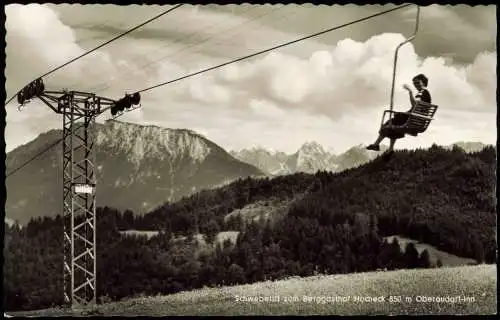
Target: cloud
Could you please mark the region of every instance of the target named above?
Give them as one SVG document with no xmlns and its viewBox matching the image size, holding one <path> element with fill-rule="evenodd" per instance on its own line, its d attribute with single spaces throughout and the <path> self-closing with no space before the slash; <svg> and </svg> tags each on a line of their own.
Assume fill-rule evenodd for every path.
<svg viewBox="0 0 500 320">
<path fill-rule="evenodd" d="M 229 66 L 206 76 L 203 84 L 207 89 L 211 86 L 221 86 L 226 88 L 223 104 L 236 108 L 249 108 L 253 99 L 267 99 L 283 110 L 299 109 L 306 110 L 312 114 L 325 115 L 334 120 L 343 117 L 356 110 L 381 110 L 387 107 L 390 95 L 394 49 L 405 38 L 398 34 L 382 34 L 371 38 L 363 43 L 348 39 L 341 41 L 332 50 L 314 52 L 307 60 L 277 52 L 273 52 L 253 61 Z M 423 59 L 417 56 L 413 47 L 410 43 L 400 50 L 395 88 L 395 102 L 396 108 L 408 109 L 408 98 L 406 92 L 400 89 L 403 83 L 410 83 L 413 76 L 422 72 L 430 78 L 429 87 L 435 103 L 445 108 L 453 110 L 472 110 L 478 112 L 493 112 L 495 107 L 495 77 L 493 72 L 496 61 L 495 54 L 486 52 L 479 55 L 472 64 L 464 66 L 450 65 L 446 59 L 431 57 Z M 218 90 L 206 90 L 214 93 Z M 191 96 L 195 93 L 192 89 Z"/>
<path fill-rule="evenodd" d="M 77 41 L 73 29 L 62 23 L 58 14 L 47 6 L 38 4 L 20 5 L 14 4 L 6 7 L 6 27 L 7 31 L 6 38 L 7 45 L 6 50 L 6 76 L 8 80 L 6 84 L 7 96 L 12 95 L 33 79 L 81 55 L 87 51 L 76 43 Z M 83 90 L 82 86 L 93 77 L 105 75 L 116 76 L 118 72 L 129 67 L 127 63 L 113 57 L 105 50 L 98 50 L 44 78 L 47 89 L 67 88 Z"/>
<path fill-rule="evenodd" d="M 143 108 L 122 116 L 121 120 L 178 128 L 188 128 L 202 132 L 219 144 L 237 149 L 258 144 L 291 152 L 305 141 L 312 140 L 341 149 L 375 139 L 382 112 L 389 105 L 394 49 L 405 37 L 398 32 L 409 33 L 413 29 L 409 10 L 407 16 L 402 15 L 357 27 L 330 37 L 320 37 L 188 78 L 142 94 Z M 351 7 L 345 12 L 339 5 L 330 11 L 324 7 L 304 9 L 298 6 L 273 7 L 277 11 L 270 12 L 269 8 L 236 6 L 238 13 L 219 12 L 211 7 L 185 7 L 131 37 L 125 37 L 51 75 L 46 81 L 49 88 L 67 87 L 117 98 L 128 92 L 148 87 L 300 37 L 292 28 L 314 24 L 302 34 L 321 30 L 320 22 L 331 26 L 333 19 L 315 19 L 321 11 L 339 16 L 337 23 L 385 9 L 379 6 Z M 399 55 L 395 92 L 395 109 L 408 109 L 408 96 L 400 87 L 418 73 L 425 73 L 430 79 L 429 88 L 434 102 L 440 106 L 436 120 L 422 137 L 397 142 L 402 146 L 426 144 L 430 141 L 443 141 L 452 137 L 480 136 L 486 139 L 493 136 L 495 125 L 491 120 L 496 112 L 496 52 L 488 51 L 484 29 L 490 26 L 478 19 L 467 22 L 471 30 L 481 31 L 474 50 L 484 50 L 467 63 L 460 64 L 436 54 L 448 45 L 458 55 L 473 52 L 462 40 L 474 37 L 463 30 L 462 34 L 448 33 L 463 42 L 455 48 L 447 43 L 456 39 L 437 37 L 438 31 L 451 29 L 439 28 L 437 23 L 451 15 L 455 22 L 466 21 L 464 12 L 452 15 L 449 8 L 436 10 L 425 6 L 424 30 L 415 42 L 402 48 Z M 127 29 L 158 13 L 158 9 L 142 6 L 125 7 L 115 6 L 78 6 L 10 5 L 6 7 L 7 49 L 7 88 L 9 96 L 34 77 L 117 35 L 107 32 Z M 6 134 L 8 149 L 50 128 L 60 128 L 60 118 L 42 104 L 31 104 L 29 113 L 19 113 L 9 104 Z M 427 50 L 424 37 L 432 37 L 439 49 Z M 373 35 L 377 29 L 398 31 Z M 424 56 L 421 52 L 437 52 L 434 56 Z M 275 29 L 280 23 L 290 29 Z M 96 36 L 102 38 L 80 42 Z M 131 17 L 125 24 L 123 16 Z M 203 38 L 210 40 L 198 45 Z M 188 38 L 190 33 L 195 33 L 196 37 Z M 462 123 L 471 123 L 465 129 Z M 82 15 L 74 16 L 81 9 Z"/>
<path fill-rule="evenodd" d="M 495 98 L 496 98 L 495 92 L 497 86 L 496 81 L 492 81 L 496 76 L 496 72 L 495 67 L 497 63 L 496 55 L 495 53 L 481 52 L 475 59 L 473 63 L 465 68 L 466 77 L 469 83 L 479 91 L 485 105 L 491 105 L 496 104 Z"/>
<path fill-rule="evenodd" d="M 497 22 L 495 5 L 472 6 L 465 4 L 457 4 L 455 5 L 437 5 L 421 6 L 421 17 L 418 35 L 414 42 L 416 46 L 416 51 L 419 56 L 441 56 L 445 54 L 454 58 L 456 62 L 468 64 L 472 62 L 478 53 L 484 50 L 492 51 L 496 49 Z M 307 35 L 322 30 L 396 7 L 396 5 L 363 5 L 347 4 L 349 5 L 315 6 L 301 6 L 293 5 L 287 6 L 289 11 L 300 8 L 300 13 L 290 19 L 284 19 L 277 21 L 269 20 L 263 21 L 267 26 L 284 31 Z M 332 45 L 345 38 L 349 38 L 363 43 L 374 35 L 384 33 L 401 33 L 408 37 L 413 31 L 415 24 L 416 5 L 404 9 L 395 11 L 321 36 L 317 40 Z"/>
<path fill-rule="evenodd" d="M 223 104 L 228 101 L 229 97 L 229 92 L 225 87 L 212 82 L 211 80 L 211 76 L 204 77 L 199 77 L 190 82 L 189 91 L 190 96 L 195 100 L 203 103 L 212 104 Z"/>
<path fill-rule="evenodd" d="M 53 11 L 45 7 L 38 5 L 10 5 L 6 7 L 6 27 L 7 31 L 6 38 L 7 46 L 6 51 L 7 59 L 7 77 L 11 76 L 10 80 L 7 84 L 7 92 L 13 94 L 14 85 L 20 86 L 46 71 L 47 66 L 55 66 L 59 63 L 65 62 L 68 57 L 78 55 L 83 51 L 78 47 L 71 44 L 74 40 L 74 35 L 71 29 L 61 23 Z M 16 82 L 12 81 L 12 75 L 15 73 Z M 59 50 L 54 50 L 52 44 L 56 45 Z M 21 68 L 29 64 L 29 68 Z"/>
<path fill-rule="evenodd" d="M 44 5 L 33 4 L 25 5 L 13 4 L 5 7 L 6 15 L 6 89 L 8 98 L 36 77 L 82 54 L 86 51 L 77 44 L 74 31 L 66 25 L 62 23 L 55 11 Z M 6 141 L 8 151 L 47 130 L 61 127 L 61 118 L 40 101 L 34 100 L 20 112 L 17 111 L 17 98 L 6 106 L 7 112 Z M 126 64 L 114 63 L 113 59 L 106 51 L 100 50 L 64 68 L 45 78 L 44 81 L 47 89 L 56 90 L 65 88 L 80 89 L 84 84 L 88 84 L 88 75 L 93 71 L 112 75 L 117 73 L 117 69 L 126 67 Z"/>
<path fill-rule="evenodd" d="M 271 102 L 266 100 L 263 100 L 257 99 L 255 100 L 251 100 L 250 104 L 249 105 L 250 107 L 256 115 L 259 115 L 265 118 L 279 119 L 279 118 L 284 116 L 286 114 L 284 110 L 281 109 Z"/>
<path fill-rule="evenodd" d="M 307 60 L 277 52 L 272 52 L 252 62 L 237 64 L 221 69 L 210 76 L 214 84 L 225 85 L 231 93 L 245 90 L 246 96 L 269 99 L 285 110 L 299 108 L 315 114 L 327 115 L 333 119 L 346 115 L 353 110 L 379 109 L 388 104 L 391 89 L 394 49 L 405 38 L 399 34 L 383 34 L 372 37 L 363 43 L 347 39 L 341 41 L 331 50 L 314 52 Z M 400 88 L 405 83 L 410 83 L 413 76 L 419 73 L 425 73 L 429 79 L 429 89 L 436 104 L 452 110 L 473 110 L 479 112 L 493 112 L 495 107 L 496 78 L 494 72 L 496 61 L 495 52 L 483 52 L 469 65 L 463 66 L 450 64 L 447 60 L 441 57 L 419 58 L 411 43 L 403 47 L 399 52 L 395 88 L 395 103 L 403 108 L 408 107 L 408 98 L 406 92 Z M 249 103 L 237 103 L 233 99 L 234 107 L 247 108 Z"/>
<path fill-rule="evenodd" d="M 448 6 L 433 5 L 421 8 L 421 29 L 415 43 L 418 48 L 417 52 L 421 55 L 425 56 L 429 55 L 434 56 L 446 53 L 453 57 L 456 63 L 470 64 L 480 52 L 484 50 L 493 51 L 496 49 L 496 9 L 494 5 L 482 6 L 473 6 L 463 4 L 459 5 Z"/>
<path fill-rule="evenodd" d="M 227 130 L 234 133 L 237 129 L 239 143 L 259 144 L 255 140 L 266 141 L 270 147 L 281 145 L 282 149 L 293 150 L 297 144 L 309 138 L 344 149 L 352 144 L 371 142 L 376 136 L 382 111 L 388 108 L 390 95 L 394 49 L 405 38 L 399 34 L 381 34 L 362 42 L 345 39 L 329 50 L 318 51 L 303 59 L 278 52 L 274 52 L 254 60 L 232 65 L 214 72 L 210 77 L 212 84 L 224 85 L 231 96 L 226 106 L 240 111 L 239 118 L 248 120 Z M 437 118 L 425 134 L 416 138 L 404 139 L 397 144 L 403 147 L 430 146 L 433 142 L 452 143 L 458 140 L 478 140 L 493 142 L 495 126 L 494 117 L 496 110 L 496 79 L 495 75 L 496 53 L 486 52 L 480 53 L 470 65 L 454 65 L 447 59 L 440 57 L 418 57 L 411 43 L 400 49 L 395 88 L 395 110 L 405 110 L 409 108 L 408 95 L 401 87 L 404 83 L 411 84 L 411 78 L 418 73 L 425 73 L 430 79 L 429 86 L 434 102 L 439 105 Z M 206 127 L 204 132 L 213 132 L 219 141 L 232 145 L 233 135 L 223 136 L 224 129 L 218 128 L 216 133 Z M 225 114 L 222 107 L 214 106 L 218 114 Z M 208 123 L 210 118 L 217 115 L 208 115 L 203 119 Z M 468 123 L 475 119 L 465 128 L 462 123 Z"/>
</svg>

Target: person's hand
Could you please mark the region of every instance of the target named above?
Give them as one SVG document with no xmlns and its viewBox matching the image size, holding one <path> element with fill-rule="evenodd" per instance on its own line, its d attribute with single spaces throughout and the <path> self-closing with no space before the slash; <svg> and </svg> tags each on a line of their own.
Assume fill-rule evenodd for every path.
<svg viewBox="0 0 500 320">
<path fill-rule="evenodd" d="M 403 89 L 404 89 L 410 92 L 411 92 L 411 87 L 410 89 L 409 85 L 405 84 L 403 85 Z"/>
</svg>

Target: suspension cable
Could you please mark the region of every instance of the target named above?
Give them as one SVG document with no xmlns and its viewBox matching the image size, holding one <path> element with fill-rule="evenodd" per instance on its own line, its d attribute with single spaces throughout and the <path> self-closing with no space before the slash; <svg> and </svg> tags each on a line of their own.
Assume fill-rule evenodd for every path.
<svg viewBox="0 0 500 320">
<path fill-rule="evenodd" d="M 147 24 L 174 10 L 182 6 L 184 4 L 179 4 L 146 21 L 135 27 L 111 39 L 100 45 L 65 63 L 51 70 L 40 76 L 36 79 L 44 77 L 60 69 L 81 58 L 114 41 L 126 35 Z M 22 89 L 21 89 L 4 104 L 6 105 L 16 97 Z"/>
<path fill-rule="evenodd" d="M 186 50 L 190 48 L 199 46 L 204 43 L 216 37 L 212 35 L 206 38 L 199 42 L 194 43 L 156 59 L 145 64 L 139 67 L 139 71 L 146 68 Z M 284 7 L 279 7 L 267 12 L 261 14 L 243 22 L 235 26 L 230 27 L 220 31 L 219 33 L 226 34 L 230 31 L 239 28 L 244 25 L 256 20 L 260 19 L 265 16 L 282 9 Z M 98 90 L 96 93 L 102 92 L 112 86 L 109 82 L 103 82 L 91 88 L 89 91 Z M 218 25 L 223 23 L 218 23 L 213 26 L 210 29 Z M 194 32 L 187 36 L 192 35 L 197 32 Z M 128 72 L 124 74 L 131 74 L 131 72 Z M 129 79 L 132 77 L 127 77 L 124 79 Z M 252 9 L 249 9 L 244 12 L 250 11 Z"/>
<path fill-rule="evenodd" d="M 362 18 L 337 26 L 324 30 L 308 36 L 304 37 L 282 44 L 273 47 L 227 62 L 208 68 L 201 70 L 173 80 L 168 81 L 149 87 L 136 91 L 139 93 L 145 92 L 168 84 L 175 82 L 209 71 L 256 56 L 302 41 L 336 30 L 361 22 L 371 19 L 375 17 L 383 15 L 412 5 L 413 4 L 405 4 L 392 9 L 387 10 L 371 15 Z"/>
</svg>

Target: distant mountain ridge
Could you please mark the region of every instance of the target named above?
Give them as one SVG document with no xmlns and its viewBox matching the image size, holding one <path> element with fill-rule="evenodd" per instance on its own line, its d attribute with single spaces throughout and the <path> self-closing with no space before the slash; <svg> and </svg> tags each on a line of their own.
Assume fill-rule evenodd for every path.
<svg viewBox="0 0 500 320">
<path fill-rule="evenodd" d="M 299 172 L 314 173 L 320 170 L 324 170 L 336 172 L 340 171 L 363 164 L 373 159 L 379 154 L 385 150 L 385 146 L 382 147 L 382 151 L 378 152 L 367 151 L 363 145 L 354 146 L 341 154 L 337 155 L 328 150 L 318 143 L 313 141 L 307 141 L 295 153 L 289 154 L 280 151 L 270 152 L 262 148 L 258 148 L 244 149 L 240 151 L 229 151 L 235 158 L 253 165 L 266 172 L 272 175 L 284 175 Z"/>
<path fill-rule="evenodd" d="M 467 141 L 460 141 L 450 145 L 444 146 L 445 149 L 451 149 L 455 146 L 456 146 L 464 150 L 464 151 L 469 153 L 474 152 L 478 152 L 480 151 L 488 145 L 481 142 Z"/>
<path fill-rule="evenodd" d="M 361 165 L 375 158 L 386 150 L 389 146 L 381 145 L 381 151 L 377 152 L 365 150 L 366 146 L 362 144 L 354 146 L 340 154 L 335 154 L 328 150 L 318 143 L 313 141 L 307 141 L 295 153 L 289 154 L 279 151 L 270 151 L 260 147 L 254 147 L 237 151 L 231 150 L 230 154 L 242 161 L 253 165 L 265 172 L 271 175 L 283 175 L 300 172 L 309 173 L 314 173 L 319 170 L 323 170 L 337 172 Z M 455 145 L 467 152 L 476 152 L 481 150 L 487 145 L 480 142 L 467 142 L 461 141 L 450 145 L 442 147 L 446 149 L 452 149 Z"/>
<path fill-rule="evenodd" d="M 278 152 L 261 148 L 254 147 L 250 149 L 244 149 L 239 152 L 233 151 L 228 151 L 232 156 L 245 162 L 250 163 L 259 168 L 266 168 L 266 172 L 272 174 L 281 172 L 286 173 L 287 167 L 286 162 L 289 156 L 283 152 Z"/>
<path fill-rule="evenodd" d="M 201 189 L 218 187 L 241 177 L 265 175 L 262 171 L 255 167 L 234 158 L 218 145 L 191 130 L 162 128 L 155 126 L 144 126 L 116 121 L 110 121 L 105 124 L 96 124 L 96 151 L 98 186 L 97 206 L 110 206 L 121 209 L 130 209 L 138 213 L 145 212 L 167 201 L 176 201 Z M 62 148 L 59 144 L 7 179 L 7 189 L 6 216 L 25 224 L 33 216 L 53 216 L 61 213 L 62 189 Z M 25 145 L 19 147 L 7 154 L 6 167 L 8 172 L 20 166 L 41 150 L 61 138 L 62 134 L 61 130 L 51 130 Z"/>
</svg>

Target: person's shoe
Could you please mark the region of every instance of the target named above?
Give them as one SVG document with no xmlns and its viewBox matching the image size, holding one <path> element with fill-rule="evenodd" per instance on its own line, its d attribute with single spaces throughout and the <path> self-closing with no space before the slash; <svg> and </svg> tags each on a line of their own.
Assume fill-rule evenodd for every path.
<svg viewBox="0 0 500 320">
<path fill-rule="evenodd" d="M 379 145 L 373 144 L 372 144 L 368 146 L 367 145 L 366 149 L 376 151 L 380 151 L 380 149 Z"/>
</svg>

